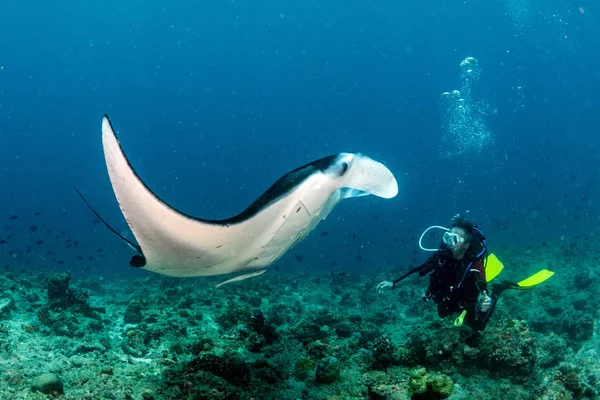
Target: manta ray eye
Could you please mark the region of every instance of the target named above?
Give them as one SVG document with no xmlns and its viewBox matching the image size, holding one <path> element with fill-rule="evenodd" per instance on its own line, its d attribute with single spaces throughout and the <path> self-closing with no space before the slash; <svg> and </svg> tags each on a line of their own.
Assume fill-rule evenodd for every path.
<svg viewBox="0 0 600 400">
<path fill-rule="evenodd" d="M 345 174 L 349 167 L 349 164 L 346 162 L 342 162 L 340 167 L 339 176 L 343 176 Z"/>
</svg>

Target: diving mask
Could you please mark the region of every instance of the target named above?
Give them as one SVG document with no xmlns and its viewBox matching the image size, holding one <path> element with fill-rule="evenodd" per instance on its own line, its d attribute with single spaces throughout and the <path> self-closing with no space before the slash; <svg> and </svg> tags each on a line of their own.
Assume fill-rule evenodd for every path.
<svg viewBox="0 0 600 400">
<path fill-rule="evenodd" d="M 431 226 L 425 230 L 422 234 L 419 240 L 419 247 L 425 251 L 429 251 L 433 252 L 438 251 L 438 248 L 432 249 L 424 248 L 422 244 L 422 240 L 425 235 L 429 230 L 434 229 L 441 229 L 445 231 L 442 238 L 443 243 L 452 249 L 453 249 L 457 246 L 465 241 L 465 238 L 457 233 L 451 231 L 451 229 L 441 226 Z"/>
<path fill-rule="evenodd" d="M 460 235 L 454 232 L 448 231 L 447 230 L 444 234 L 442 239 L 444 243 L 448 246 L 453 248 L 464 242 L 465 238 Z"/>
</svg>

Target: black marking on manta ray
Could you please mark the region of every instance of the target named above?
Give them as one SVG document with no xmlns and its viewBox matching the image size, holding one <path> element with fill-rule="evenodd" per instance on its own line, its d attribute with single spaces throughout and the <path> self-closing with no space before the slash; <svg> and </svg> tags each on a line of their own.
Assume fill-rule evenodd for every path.
<svg viewBox="0 0 600 400">
<path fill-rule="evenodd" d="M 299 200 L 300 204 L 303 206 L 306 211 L 308 215 L 312 217 L 312 215 L 308 210 L 307 208 L 301 200 Z M 345 162 L 344 165 L 347 165 Z"/>
<path fill-rule="evenodd" d="M 175 212 L 192 220 L 208 224 L 220 225 L 228 227 L 232 224 L 237 224 L 245 221 L 254 216 L 262 210 L 291 191 L 316 172 L 324 172 L 338 158 L 339 154 L 334 154 L 306 164 L 295 169 L 289 172 L 280 178 L 242 212 L 235 216 L 225 219 L 213 220 L 198 218 L 180 211 L 170 205 L 164 201 L 148 187 L 134 169 L 126 155 L 116 134 L 109 117 L 105 114 L 104 116 L 107 120 L 118 145 L 122 156 L 137 179 L 152 196 L 158 201 L 168 207 Z M 349 167 L 347 163 L 343 163 L 342 167 L 338 175 L 343 176 Z"/>
</svg>

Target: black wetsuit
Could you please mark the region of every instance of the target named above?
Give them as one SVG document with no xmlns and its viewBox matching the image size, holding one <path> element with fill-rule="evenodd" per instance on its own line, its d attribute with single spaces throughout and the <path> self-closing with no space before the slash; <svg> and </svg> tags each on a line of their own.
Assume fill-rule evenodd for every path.
<svg viewBox="0 0 600 400">
<path fill-rule="evenodd" d="M 423 296 L 424 300 L 432 299 L 438 306 L 438 315 L 443 318 L 449 315 L 467 310 L 465 321 L 470 327 L 477 331 L 484 329 L 492 313 L 496 300 L 492 295 L 493 305 L 486 313 L 479 311 L 479 302 L 482 291 L 487 289 L 487 283 L 482 259 L 466 259 L 458 260 L 453 258 L 451 252 L 446 249 L 440 249 L 424 263 L 408 272 L 394 281 L 394 287 L 398 282 L 413 274 L 418 272 L 420 277 L 430 274 L 430 284 Z"/>
</svg>

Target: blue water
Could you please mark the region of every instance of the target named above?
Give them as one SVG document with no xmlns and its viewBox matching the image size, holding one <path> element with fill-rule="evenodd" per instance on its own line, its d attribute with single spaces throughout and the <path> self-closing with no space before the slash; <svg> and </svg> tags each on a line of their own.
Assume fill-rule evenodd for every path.
<svg viewBox="0 0 600 400">
<path fill-rule="evenodd" d="M 390 201 L 372 197 L 345 200 L 316 231 L 279 262 L 282 268 L 330 269 L 334 260 L 336 267 L 360 272 L 375 266 L 399 270 L 426 256 L 414 253 L 421 230 L 432 224 L 447 224 L 455 213 L 469 210 L 492 244 L 523 246 L 548 241 L 593 239 L 599 232 L 600 84 L 600 5 L 590 1 L 452 1 L 244 1 L 96 2 L 4 0 L 0 6 L 0 107 L 1 239 L 13 236 L 0 247 L 0 267 L 63 270 L 117 277 L 127 270 L 131 251 L 101 225 L 93 223 L 94 218 L 72 190 L 74 183 L 119 231 L 128 231 L 111 189 L 102 154 L 100 124 L 103 113 L 110 116 L 133 166 L 155 192 L 182 211 L 205 218 L 226 218 L 241 211 L 281 175 L 305 163 L 341 151 L 361 152 L 387 165 L 399 180 L 400 194 Z M 440 94 L 460 87 L 460 61 L 469 56 L 478 58 L 483 74 L 473 87 L 473 97 L 491 105 L 497 112 L 485 118 L 493 139 L 482 151 L 449 158 L 440 156 L 441 121 Z M 44 244 L 31 245 L 43 235 Z"/>
</svg>

